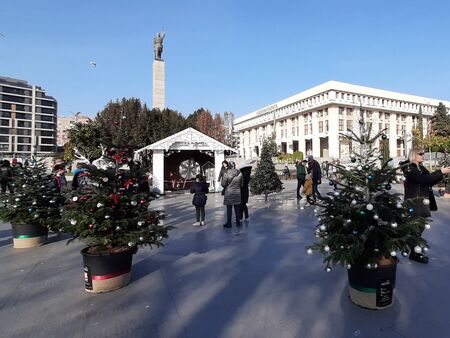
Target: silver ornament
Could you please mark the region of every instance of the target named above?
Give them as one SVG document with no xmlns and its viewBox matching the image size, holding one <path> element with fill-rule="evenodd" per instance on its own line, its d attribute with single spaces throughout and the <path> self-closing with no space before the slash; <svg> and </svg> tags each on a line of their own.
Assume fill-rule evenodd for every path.
<svg viewBox="0 0 450 338">
<path fill-rule="evenodd" d="M 346 267 L 347 270 L 351 269 L 352 265 L 351 267 L 351 264 L 347 264 Z"/>
<path fill-rule="evenodd" d="M 142 221 L 138 221 L 137 224 L 139 226 L 141 226 L 145 223 Z"/>
<path fill-rule="evenodd" d="M 76 225 L 77 224 L 77 220 L 73 219 L 71 219 L 70 222 L 71 225 Z"/>
<path fill-rule="evenodd" d="M 135 246 L 135 243 L 133 242 L 128 242 L 128 246 L 131 247 Z"/>
<path fill-rule="evenodd" d="M 108 182 L 108 178 L 107 177 L 103 177 L 102 180 L 104 182 Z"/>
<path fill-rule="evenodd" d="M 307 249 L 307 254 L 310 255 L 313 253 L 313 250 L 310 248 Z"/>
<path fill-rule="evenodd" d="M 116 226 L 115 230 L 119 231 L 120 230 L 121 230 L 120 226 Z"/>
<path fill-rule="evenodd" d="M 396 251 L 391 251 L 390 254 L 393 258 L 394 257 L 397 255 Z"/>
<path fill-rule="evenodd" d="M 104 217 L 105 219 L 109 219 L 110 217 L 110 215 L 105 215 Z"/>
<path fill-rule="evenodd" d="M 420 253 L 422 252 L 422 248 L 421 247 L 417 245 L 417 246 L 414 247 L 414 252 L 419 254 Z"/>
<path fill-rule="evenodd" d="M 139 237 L 140 242 L 141 241 L 144 241 L 144 237 Z"/>
<path fill-rule="evenodd" d="M 401 207 L 402 209 L 402 205 L 399 201 L 396 205 L 396 207 L 400 209 Z"/>
<path fill-rule="evenodd" d="M 340 192 L 336 191 L 334 192 L 334 196 L 338 197 L 340 194 Z"/>
<path fill-rule="evenodd" d="M 362 166 L 358 166 L 357 169 L 359 171 L 363 170 L 362 169 Z"/>
<path fill-rule="evenodd" d="M 426 229 L 430 229 L 431 227 L 432 226 L 428 223 L 426 223 L 425 226 Z"/>
<path fill-rule="evenodd" d="M 379 218 L 379 217 L 376 213 L 373 217 L 374 220 L 378 220 Z"/>
<path fill-rule="evenodd" d="M 332 271 L 331 267 L 326 267 L 325 271 L 327 272 L 331 272 Z"/>
<path fill-rule="evenodd" d="M 319 228 L 321 229 L 319 230 L 325 231 L 326 230 L 326 226 L 325 225 L 321 225 Z"/>
<path fill-rule="evenodd" d="M 351 202 L 352 205 L 356 205 L 357 203 L 357 202 L 354 198 Z"/>
<path fill-rule="evenodd" d="M 131 205 L 134 206 L 138 205 L 137 204 L 137 201 L 131 201 Z"/>
<path fill-rule="evenodd" d="M 79 197 L 75 196 L 71 199 L 75 202 L 79 199 L 77 198 Z"/>
<path fill-rule="evenodd" d="M 96 208 L 101 208 L 105 205 L 103 204 L 99 202 L 99 204 L 98 202 L 96 206 L 98 207 Z"/>
<path fill-rule="evenodd" d="M 408 253 L 406 252 L 402 252 L 402 255 L 405 257 L 409 256 L 408 255 Z"/>
<path fill-rule="evenodd" d="M 428 252 L 429 250 L 429 248 L 428 247 L 424 247 L 423 250 L 423 252 Z"/>
<path fill-rule="evenodd" d="M 326 252 L 329 252 L 330 250 L 330 248 L 327 244 L 324 248 L 325 253 Z"/>
<path fill-rule="evenodd" d="M 366 209 L 370 211 L 373 210 L 374 206 L 373 205 L 369 203 L 369 204 L 366 205 Z"/>
<path fill-rule="evenodd" d="M 425 198 L 423 200 L 423 204 L 425 205 L 429 205 L 430 204 L 430 200 Z"/>
<path fill-rule="evenodd" d="M 397 228 L 398 224 L 396 222 L 392 222 L 391 225 L 392 228 Z"/>
</svg>

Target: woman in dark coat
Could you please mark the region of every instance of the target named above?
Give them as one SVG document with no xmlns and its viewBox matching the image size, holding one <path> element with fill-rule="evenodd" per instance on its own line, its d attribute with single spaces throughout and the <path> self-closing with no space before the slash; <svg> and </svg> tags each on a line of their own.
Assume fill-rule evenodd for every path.
<svg viewBox="0 0 450 338">
<path fill-rule="evenodd" d="M 404 174 L 406 178 L 404 185 L 405 193 L 404 198 L 407 203 L 412 203 L 412 205 L 415 210 L 413 216 L 428 217 L 432 216 L 430 211 L 437 211 L 437 206 L 436 201 L 431 187 L 442 180 L 444 174 L 450 173 L 450 167 L 445 167 L 431 173 L 423 166 L 424 157 L 424 152 L 416 149 L 413 149 L 409 152 L 408 161 L 402 163 Z M 415 253 L 412 249 L 409 258 L 421 263 L 428 263 L 428 258 L 422 254 Z"/>
<path fill-rule="evenodd" d="M 236 225 L 240 227 L 240 211 L 241 197 L 242 179 L 242 175 L 239 170 L 237 170 L 234 162 L 230 161 L 228 164 L 229 168 L 223 176 L 221 183 L 224 190 L 224 203 L 227 207 L 227 223 L 223 225 L 226 228 L 231 228 L 232 220 L 232 210 L 234 206 L 234 208 L 236 219 Z"/>
<path fill-rule="evenodd" d="M 197 175 L 196 180 L 191 187 L 190 192 L 194 194 L 193 198 L 192 203 L 195 207 L 196 211 L 196 222 L 192 225 L 197 226 L 204 226 L 205 224 L 204 219 L 205 221 L 205 207 L 207 199 L 206 193 L 208 193 L 208 186 L 206 182 L 202 179 L 201 175 Z"/>
<path fill-rule="evenodd" d="M 241 221 L 244 217 L 245 214 L 245 219 L 248 219 L 249 215 L 248 213 L 248 209 L 247 205 L 249 197 L 249 184 L 251 177 L 251 172 L 252 166 L 247 164 L 243 164 L 240 168 L 240 171 L 242 175 L 242 182 L 241 196 L 240 215 L 240 219 Z"/>
</svg>

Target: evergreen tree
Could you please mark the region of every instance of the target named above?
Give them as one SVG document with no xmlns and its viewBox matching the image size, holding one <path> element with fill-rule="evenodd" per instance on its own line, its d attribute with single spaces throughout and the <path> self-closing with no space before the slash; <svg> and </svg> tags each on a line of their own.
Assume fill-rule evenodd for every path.
<svg viewBox="0 0 450 338">
<path fill-rule="evenodd" d="M 432 131 L 433 135 L 446 137 L 450 136 L 450 117 L 447 110 L 446 106 L 441 102 L 440 102 L 436 110 L 434 115 L 431 119 L 431 123 Z"/>
<path fill-rule="evenodd" d="M 63 194 L 56 191 L 52 177 L 47 171 L 47 167 L 44 158 L 36 161 L 33 157 L 30 165 L 25 167 L 17 167 L 14 171 L 15 175 L 14 180 L 11 185 L 14 192 L 8 195 L 1 195 L 0 219 L 14 224 L 22 224 L 40 225 L 53 230 L 57 229 L 60 218 L 61 207 L 65 204 L 65 198 Z"/>
<path fill-rule="evenodd" d="M 69 144 L 74 147 L 70 150 L 65 147 L 65 158 L 67 153 L 71 154 L 66 157 L 73 157 L 73 149 L 74 148 L 78 149 L 81 153 L 85 155 L 87 159 L 91 161 L 101 156 L 100 145 L 102 141 L 101 133 L 101 129 L 99 128 L 98 124 L 92 121 L 87 122 L 89 123 L 84 123 L 78 122 L 74 123 L 72 127 L 67 131 L 67 135 L 69 140 Z"/>
<path fill-rule="evenodd" d="M 97 168 L 91 165 L 86 165 L 84 170 L 89 178 L 89 185 L 72 193 L 70 203 L 64 207 L 62 215 L 61 230 L 72 234 L 74 238 L 79 238 L 91 246 L 90 252 L 109 252 L 137 246 L 161 246 L 163 238 L 168 238 L 168 231 L 173 227 L 160 225 L 161 212 L 148 210 L 149 203 L 145 195 L 138 192 L 139 183 L 143 180 L 144 169 L 132 162 L 133 152 L 128 148 L 110 148 L 108 156 L 103 158 L 108 162 L 103 168 Z M 121 166 L 128 166 L 130 170 L 121 170 Z"/>
<path fill-rule="evenodd" d="M 412 217 L 414 210 L 402 202 L 400 194 L 390 192 L 391 184 L 394 180 L 397 168 L 392 169 L 387 164 L 392 160 L 383 157 L 373 145 L 379 137 L 387 139 L 383 131 L 371 136 L 371 124 L 366 131 L 363 119 L 360 123 L 361 133 L 358 135 L 351 131 L 345 137 L 360 145 L 359 150 L 351 155 L 351 166 L 337 165 L 336 169 L 341 177 L 340 181 L 329 180 L 331 185 L 336 183 L 338 187 L 337 191 L 326 196 L 320 203 L 321 208 L 314 211 L 318 213 L 318 223 L 316 231 L 318 242 L 308 248 L 308 253 L 312 253 L 314 249 L 325 255 L 326 271 L 331 271 L 331 267 L 336 264 L 341 264 L 349 269 L 352 265 L 373 268 L 383 259 L 393 260 L 399 250 L 405 257 L 412 249 L 417 253 L 428 250 L 427 242 L 421 235 L 423 229 L 428 226 L 425 219 L 420 217 Z"/>
<path fill-rule="evenodd" d="M 263 141 L 260 161 L 256 169 L 255 174 L 250 182 L 250 186 L 251 194 L 258 195 L 265 194 L 265 201 L 267 201 L 267 198 L 270 193 L 280 192 L 283 188 L 283 184 L 276 173 L 272 158 L 277 155 L 277 147 L 275 142 L 271 139 L 266 139 Z"/>
</svg>

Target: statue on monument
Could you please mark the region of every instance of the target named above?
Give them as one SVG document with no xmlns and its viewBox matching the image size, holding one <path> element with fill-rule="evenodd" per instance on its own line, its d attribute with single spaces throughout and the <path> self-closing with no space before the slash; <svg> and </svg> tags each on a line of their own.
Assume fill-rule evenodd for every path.
<svg viewBox="0 0 450 338">
<path fill-rule="evenodd" d="M 154 39 L 154 43 L 155 60 L 163 61 L 162 60 L 163 42 L 165 36 L 165 32 L 163 31 L 164 32 L 159 32 L 157 33 L 155 38 Z"/>
</svg>

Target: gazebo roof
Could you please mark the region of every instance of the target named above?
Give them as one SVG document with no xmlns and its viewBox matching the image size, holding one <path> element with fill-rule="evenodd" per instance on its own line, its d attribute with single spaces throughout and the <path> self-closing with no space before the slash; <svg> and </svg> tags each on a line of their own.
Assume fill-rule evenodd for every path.
<svg viewBox="0 0 450 338">
<path fill-rule="evenodd" d="M 230 147 L 190 127 L 166 138 L 156 142 L 152 144 L 142 148 L 135 151 L 136 154 L 145 150 L 178 150 L 227 150 L 236 153 L 237 151 Z"/>
</svg>

